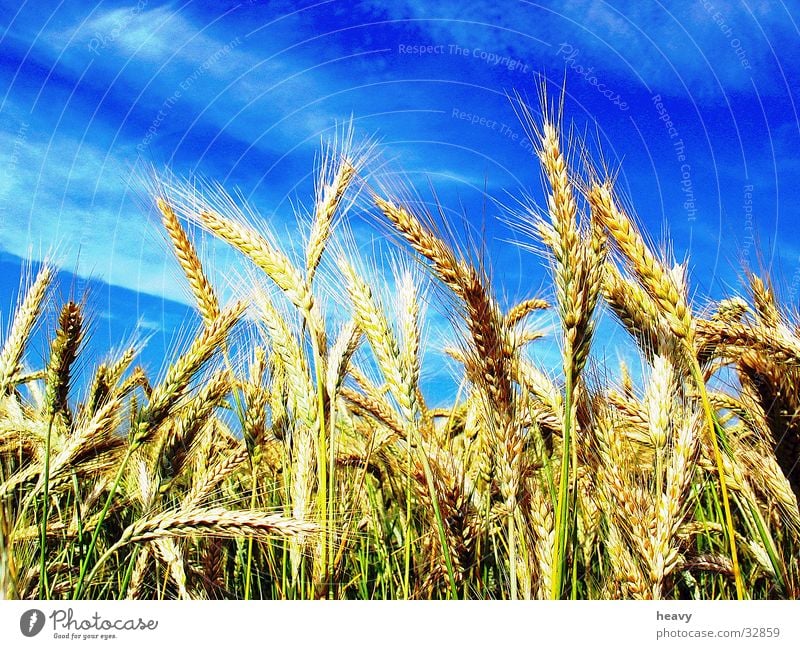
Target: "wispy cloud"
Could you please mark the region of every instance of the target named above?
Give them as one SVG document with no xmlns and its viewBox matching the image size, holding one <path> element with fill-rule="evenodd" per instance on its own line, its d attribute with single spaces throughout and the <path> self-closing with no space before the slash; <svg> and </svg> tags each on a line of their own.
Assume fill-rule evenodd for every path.
<svg viewBox="0 0 800 649">
<path fill-rule="evenodd" d="M 773 3 L 741 3 L 724 0 L 672 3 L 644 3 L 633 0 L 611 3 L 600 0 L 567 0 L 553 5 L 519 1 L 495 3 L 486 1 L 465 3 L 455 0 L 433 3 L 416 0 L 404 0 L 388 3 L 367 0 L 360 5 L 376 15 L 395 21 L 407 21 L 407 28 L 416 32 L 422 40 L 438 43 L 455 43 L 467 48 L 509 54 L 538 70 L 556 73 L 566 68 L 557 51 L 562 43 L 569 43 L 582 54 L 582 66 L 594 68 L 598 74 L 624 80 L 631 85 L 644 84 L 663 94 L 684 94 L 687 90 L 710 98 L 737 90 L 749 90 L 754 77 L 763 93 L 781 92 L 780 83 L 783 74 L 794 74 L 786 64 L 786 48 L 797 50 L 797 34 L 783 7 Z"/>
</svg>

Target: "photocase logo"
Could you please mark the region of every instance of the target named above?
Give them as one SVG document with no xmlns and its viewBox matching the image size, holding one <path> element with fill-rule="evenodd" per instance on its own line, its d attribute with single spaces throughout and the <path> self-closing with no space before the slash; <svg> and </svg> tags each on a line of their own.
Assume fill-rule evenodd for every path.
<svg viewBox="0 0 800 649">
<path fill-rule="evenodd" d="M 33 637 L 40 633 L 44 626 L 45 622 L 45 616 L 43 612 L 37 609 L 30 609 L 22 614 L 20 618 L 20 629 L 23 635 L 27 637 Z"/>
</svg>

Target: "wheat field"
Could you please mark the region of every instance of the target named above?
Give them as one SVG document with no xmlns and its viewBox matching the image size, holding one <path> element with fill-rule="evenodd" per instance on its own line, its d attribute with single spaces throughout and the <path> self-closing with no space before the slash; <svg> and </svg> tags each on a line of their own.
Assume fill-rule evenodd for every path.
<svg viewBox="0 0 800 649">
<path fill-rule="evenodd" d="M 676 264 L 650 244 L 605 166 L 595 165 L 563 128 L 560 112 L 550 107 L 537 117 L 524 109 L 522 117 L 536 141 L 547 204 L 516 209 L 513 224 L 549 266 L 550 289 L 503 310 L 499 285 L 473 251 L 452 239 L 447 226 L 370 177 L 371 148 L 338 143 L 321 156 L 310 223 L 297 222 L 303 250 L 289 249 L 221 188 L 155 178 L 150 195 L 195 301 L 198 322 L 186 349 L 151 376 L 139 365 L 137 345 L 99 359 L 86 358 L 87 318 L 82 300 L 53 303 L 54 266 L 46 262 L 26 281 L 0 344 L 0 591 L 5 598 L 76 599 L 427 599 L 734 599 L 798 597 L 800 350 L 799 324 L 777 302 L 769 278 L 747 273 L 748 290 L 715 303 L 696 294 L 687 280 L 689 263 Z M 355 199 L 369 203 L 377 229 L 394 233 L 397 265 L 392 285 L 377 285 L 353 246 L 332 243 L 344 206 Z M 433 299 L 448 304 L 456 342 L 445 349 L 459 368 L 459 388 L 447 407 L 428 407 L 422 384 L 426 348 L 445 345 L 426 336 L 425 309 Z M 203 265 L 197 236 L 217 239 L 237 250 L 246 268 L 234 299 L 224 304 Z M 599 367 L 591 356 L 602 311 L 617 319 L 642 366 L 641 379 L 625 366 Z M 29 350 L 32 332 L 50 311 L 59 313 L 48 356 L 39 364 Z M 548 344 L 561 350 L 561 367 L 555 374 L 532 361 L 531 348 Z M 335 323 L 326 304 L 329 291 L 338 290 L 344 323 Z M 555 334 L 536 327 L 545 310 L 556 316 Z M 92 381 L 77 386 L 74 369 L 80 364 L 91 369 Z"/>
</svg>

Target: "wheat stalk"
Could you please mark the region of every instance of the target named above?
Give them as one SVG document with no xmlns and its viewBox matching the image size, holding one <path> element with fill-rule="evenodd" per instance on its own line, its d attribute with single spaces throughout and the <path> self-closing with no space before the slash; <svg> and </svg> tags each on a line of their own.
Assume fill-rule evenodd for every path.
<svg viewBox="0 0 800 649">
<path fill-rule="evenodd" d="M 565 156 L 561 148 L 558 127 L 548 116 L 543 124 L 539 148 L 539 155 L 550 189 L 547 197 L 550 222 L 534 221 L 534 225 L 552 252 L 557 303 L 564 338 L 563 365 L 565 380 L 565 399 L 562 441 L 562 457 L 556 514 L 557 540 L 554 549 L 551 598 L 561 598 L 567 558 L 567 548 L 570 477 L 577 474 L 577 454 L 572 436 L 576 418 L 576 392 L 579 388 L 579 377 L 588 357 L 594 327 L 592 319 L 600 291 L 605 250 L 605 237 L 595 221 L 596 215 L 593 209 L 588 239 L 579 230 L 577 204 Z"/>
</svg>

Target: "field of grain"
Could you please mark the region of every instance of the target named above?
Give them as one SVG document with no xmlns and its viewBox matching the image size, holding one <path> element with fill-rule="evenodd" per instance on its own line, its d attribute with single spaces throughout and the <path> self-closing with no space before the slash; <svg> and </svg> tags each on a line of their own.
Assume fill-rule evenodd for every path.
<svg viewBox="0 0 800 649">
<path fill-rule="evenodd" d="M 549 108 L 542 117 L 521 112 L 537 143 L 548 205 L 516 210 L 520 235 L 550 263 L 551 290 L 502 310 L 498 283 L 471 249 L 453 240 L 446 225 L 371 182 L 369 147 L 333 146 L 321 159 L 310 228 L 297 223 L 305 254 L 297 256 L 220 189 L 154 179 L 150 192 L 196 303 L 197 327 L 186 350 L 151 377 L 138 364 L 136 346 L 101 359 L 85 358 L 86 320 L 80 295 L 62 305 L 53 302 L 54 267 L 44 263 L 26 282 L 0 344 L 0 593 L 7 598 L 99 599 L 452 598 L 674 599 L 796 598 L 800 592 L 799 557 L 800 334 L 796 321 L 777 303 L 768 278 L 748 273 L 749 290 L 712 304 L 687 285 L 687 264 L 675 264 L 650 245 L 609 174 L 564 133 L 558 111 Z M 343 204 L 355 196 L 371 204 L 376 229 L 396 236 L 398 262 L 391 301 L 344 245 L 329 245 Z M 450 306 L 457 343 L 446 350 L 461 367 L 460 388 L 446 408 L 430 408 L 420 385 L 425 347 L 445 344 L 423 336 L 425 307 L 434 299 Z M 596 367 L 591 355 L 599 311 L 613 313 L 645 367 L 640 381 L 625 367 Z M 235 247 L 246 268 L 236 298 L 224 304 L 204 269 L 195 233 Z M 40 363 L 28 350 L 31 333 L 49 311 L 59 313 L 48 356 Z M 534 364 L 529 348 L 557 344 L 564 362 L 556 374 Z M 333 326 L 320 294 L 335 289 L 346 306 L 346 325 Z M 533 326 L 537 315 L 551 308 L 560 324 L 554 338 Z M 76 365 L 91 367 L 93 380 L 75 386 Z"/>
</svg>

